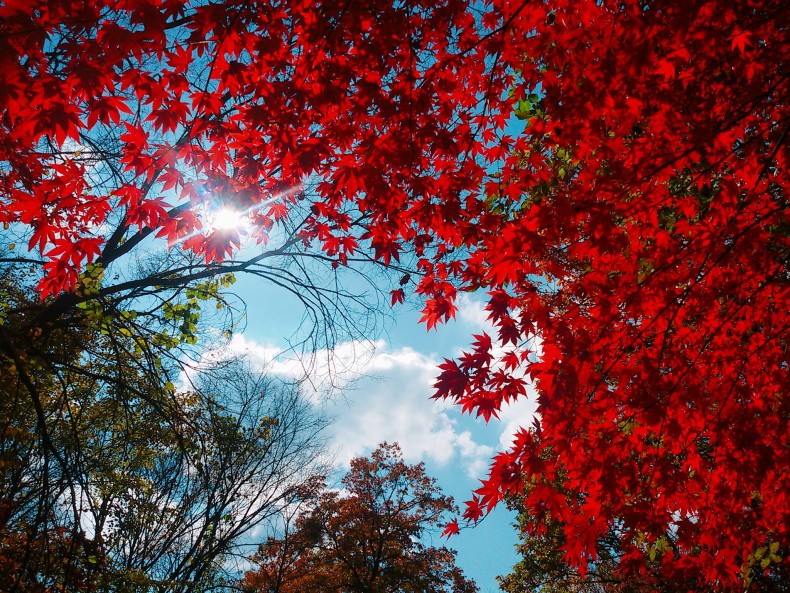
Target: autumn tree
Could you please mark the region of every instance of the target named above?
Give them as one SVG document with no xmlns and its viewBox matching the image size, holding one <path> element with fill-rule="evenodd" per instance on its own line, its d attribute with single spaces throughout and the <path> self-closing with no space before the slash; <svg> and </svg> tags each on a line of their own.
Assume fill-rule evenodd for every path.
<svg viewBox="0 0 790 593">
<path fill-rule="evenodd" d="M 535 520 L 530 513 L 521 511 L 516 526 L 519 531 L 519 542 L 516 547 L 520 558 L 509 574 L 496 577 L 503 593 L 670 593 L 678 590 L 677 584 L 664 582 L 660 576 L 660 564 L 655 561 L 669 550 L 670 542 L 663 538 L 646 547 L 648 558 L 645 563 L 645 568 L 640 575 L 624 574 L 619 565 L 622 552 L 620 541 L 622 536 L 615 526 L 596 542 L 596 560 L 580 570 L 578 566 L 568 562 L 564 552 L 565 543 L 564 526 L 560 521 L 544 518 L 541 530 L 537 533 L 526 527 Z M 757 568 L 762 561 L 767 566 L 781 561 L 778 545 L 759 548 L 755 552 L 749 579 L 749 590 L 771 593 L 783 593 L 790 590 L 790 579 L 786 564 L 775 565 L 770 572 Z M 687 583 L 686 589 L 702 591 L 710 590 L 696 583 Z"/>
<path fill-rule="evenodd" d="M 152 297 L 163 287 L 185 297 L 184 288 L 227 272 L 251 272 L 287 285 L 308 302 L 335 303 L 336 285 L 311 282 L 296 262 L 326 262 L 330 272 L 354 268 L 360 258 L 395 267 L 407 251 L 414 261 L 390 296 L 397 303 L 411 290 L 425 299 L 424 320 L 429 329 L 454 314 L 457 289 L 484 291 L 495 336 L 479 335 L 469 352 L 443 364 L 436 393 L 489 420 L 508 402 L 526 396 L 530 380 L 538 392 L 538 416 L 494 462 L 490 474 L 465 513 L 473 522 L 509 495 L 523 497 L 527 528 L 537 534 L 545 516 L 561 522 L 566 559 L 582 571 L 597 560 L 597 542 L 617 526 L 622 574 L 642 572 L 655 561 L 663 579 L 680 587 L 740 590 L 758 578 L 781 578 L 788 547 L 788 329 L 787 143 L 789 14 L 776 0 L 625 1 L 559 0 L 550 4 L 510 0 L 337 3 L 279 1 L 202 3 L 177 0 L 121 0 L 104 2 L 7 2 L 0 10 L 0 107 L 0 218 L 27 248 L 10 259 L 34 267 L 40 295 L 51 299 L 25 316 L 24 331 L 45 334 L 79 307 L 116 312 L 144 309 L 111 302 Z M 157 236 L 171 246 L 168 257 L 191 257 L 189 267 L 164 265 L 126 282 L 126 264 Z M 267 246 L 247 260 L 239 257 L 240 234 L 205 222 L 222 205 L 248 214 L 254 238 Z M 3 328 L 2 353 L 11 362 L 25 344 Z M 190 307 L 160 318 L 190 334 Z M 669 549 L 651 562 L 650 550 L 664 540 Z M 98 294 L 79 290 L 102 274 Z"/>
<path fill-rule="evenodd" d="M 511 499 L 507 501 L 509 508 L 518 512 L 516 525 L 520 537 L 516 548 L 520 558 L 509 574 L 497 577 L 502 593 L 668 593 L 677 590 L 658 579 L 656 574 L 654 560 L 661 553 L 666 542 L 656 544 L 649 552 L 649 558 L 643 575 L 624 575 L 620 569 L 619 564 L 621 554 L 619 534 L 615 526 L 596 542 L 596 560 L 582 570 L 567 561 L 563 549 L 565 545 L 564 523 L 548 516 L 542 518 L 540 530 L 536 532 L 527 528 L 535 519 L 533 515 L 520 506 L 519 501 Z"/>
<path fill-rule="evenodd" d="M 201 591 L 217 587 L 234 577 L 235 559 L 244 554 L 242 537 L 256 526 L 265 526 L 282 508 L 301 499 L 304 481 L 320 471 L 321 429 L 325 424 L 293 386 L 262 377 L 238 361 L 224 359 L 195 373 L 191 386 L 179 388 L 160 380 L 173 372 L 167 359 L 156 359 L 152 377 L 143 350 L 134 348 L 139 337 L 105 331 L 100 321 L 87 316 L 73 320 L 76 325 L 26 337 L 29 344 L 14 363 L 6 358 L 0 368 L 0 574 L 3 591 Z M 0 287 L 3 295 L 3 324 L 7 331 L 17 331 L 24 322 L 19 311 L 37 309 L 34 292 L 23 274 L 5 269 Z"/>
<path fill-rule="evenodd" d="M 787 14 L 777 3 L 559 2 L 550 7 L 527 3 L 491 18 L 505 39 L 500 64 L 511 64 L 514 113 L 526 126 L 499 137 L 505 151 L 499 170 L 486 186 L 489 205 L 485 220 L 493 219 L 463 274 L 471 284 L 489 289 L 488 310 L 497 335 L 480 335 L 468 354 L 444 364 L 436 392 L 489 419 L 505 402 L 524 396 L 530 379 L 538 392 L 538 418 L 516 436 L 512 449 L 496 457 L 489 477 L 466 511 L 474 521 L 508 494 L 522 498 L 530 534 L 541 535 L 545 518 L 560 522 L 565 559 L 585 572 L 601 558 L 600 540 L 616 528 L 619 571 L 639 575 L 657 561 L 661 577 L 680 590 L 740 590 L 757 578 L 783 578 L 789 539 L 787 516 L 789 442 L 787 310 L 790 295 L 786 165 L 788 128 Z"/>
<path fill-rule="evenodd" d="M 443 496 L 434 479 L 426 475 L 423 464 L 411 466 L 403 463 L 399 446 L 384 443 L 367 458 L 356 458 L 351 461 L 351 470 L 342 478 L 340 490 L 324 489 L 309 508 L 298 515 L 280 538 L 271 538 L 261 546 L 253 559 L 256 568 L 246 574 L 243 584 L 245 590 L 260 592 L 334 591 L 376 593 L 436 592 L 473 593 L 478 589 L 455 565 L 455 552 L 443 547 L 428 545 L 424 540 L 445 521 L 447 513 L 457 512 L 450 498 Z"/>
</svg>

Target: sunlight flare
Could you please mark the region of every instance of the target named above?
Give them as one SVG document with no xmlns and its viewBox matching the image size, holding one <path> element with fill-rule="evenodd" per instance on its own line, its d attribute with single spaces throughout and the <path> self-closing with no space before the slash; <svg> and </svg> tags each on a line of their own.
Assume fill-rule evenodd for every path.
<svg viewBox="0 0 790 593">
<path fill-rule="evenodd" d="M 248 212 L 235 210 L 230 208 L 223 208 L 210 215 L 209 220 L 209 225 L 212 230 L 234 230 L 241 231 L 246 229 L 249 225 L 249 221 Z"/>
</svg>

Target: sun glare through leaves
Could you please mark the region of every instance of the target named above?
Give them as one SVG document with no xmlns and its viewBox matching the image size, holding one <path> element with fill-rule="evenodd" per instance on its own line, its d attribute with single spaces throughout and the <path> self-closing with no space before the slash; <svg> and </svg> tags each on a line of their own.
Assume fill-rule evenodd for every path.
<svg viewBox="0 0 790 593">
<path fill-rule="evenodd" d="M 207 226 L 213 230 L 233 230 L 239 232 L 243 232 L 249 229 L 249 217 L 247 212 L 241 211 L 226 207 L 208 215 L 207 218 Z"/>
</svg>

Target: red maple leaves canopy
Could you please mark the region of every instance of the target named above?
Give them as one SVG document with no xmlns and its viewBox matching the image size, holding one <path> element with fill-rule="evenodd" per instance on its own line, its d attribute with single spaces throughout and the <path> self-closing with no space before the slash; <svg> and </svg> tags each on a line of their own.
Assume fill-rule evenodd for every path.
<svg viewBox="0 0 790 593">
<path fill-rule="evenodd" d="M 1 6 L 0 65 L 5 82 L 0 97 L 3 114 L 0 152 L 4 223 L 30 226 L 29 248 L 42 252 L 47 261 L 40 289 L 43 296 L 72 288 L 83 265 L 98 259 L 105 265 L 130 249 L 119 244 L 131 227 L 205 254 L 206 261 L 221 260 L 235 251 L 239 240 L 206 228 L 201 213 L 221 203 L 251 214 L 260 241 L 273 224 L 287 215 L 289 204 L 304 198 L 302 185 L 307 179 L 318 183 L 312 217 L 304 225 L 303 236 L 343 263 L 363 239 L 385 264 L 398 258 L 402 243 L 418 236 L 415 211 L 446 203 L 450 211 L 461 212 L 460 193 L 480 171 L 477 161 L 457 159 L 475 143 L 469 122 L 480 98 L 473 93 L 457 94 L 459 76 L 479 88 L 486 67 L 469 59 L 477 39 L 474 17 L 461 2 L 395 4 L 384 2 L 339 11 L 333 2 L 203 2 L 133 0 L 101 3 L 59 1 Z M 351 227 L 361 216 L 366 222 L 364 232 Z M 120 231 L 105 237 L 107 225 Z"/>
<path fill-rule="evenodd" d="M 499 339 L 478 338 L 471 353 L 444 364 L 436 391 L 489 418 L 505 402 L 523 396 L 522 370 L 536 382 L 539 409 L 535 426 L 518 434 L 511 450 L 496 457 L 489 476 L 466 512 L 473 521 L 508 494 L 523 496 L 540 529 L 540 518 L 563 521 L 568 558 L 581 563 L 595 559 L 596 541 L 613 528 L 620 534 L 621 566 L 638 570 L 659 557 L 662 576 L 684 589 L 737 589 L 757 574 L 787 574 L 759 553 L 769 545 L 786 550 L 789 532 L 788 350 L 789 258 L 787 207 L 788 64 L 788 19 L 778 3 L 558 2 L 549 6 L 526 4 L 506 10 L 500 60 L 515 71 L 511 93 L 526 131 L 499 137 L 506 150 L 485 190 L 490 206 L 463 278 L 490 288 L 488 310 Z M 537 358 L 529 338 L 536 336 L 540 344 Z"/>
<path fill-rule="evenodd" d="M 613 528 L 619 533 L 623 569 L 638 570 L 657 562 L 663 577 L 688 587 L 734 589 L 762 573 L 781 574 L 779 564 L 756 553 L 766 547 L 785 555 L 790 547 L 788 353 L 790 223 L 787 218 L 787 140 L 790 127 L 789 16 L 780 2 L 766 0 L 485 2 L 443 1 L 346 3 L 284 1 L 195 3 L 178 0 L 132 0 L 91 4 L 65 1 L 8 3 L 0 9 L 0 107 L 0 221 L 29 227 L 29 249 L 43 253 L 42 296 L 70 289 L 87 261 L 111 262 L 138 244 L 128 238 L 155 234 L 218 261 L 233 251 L 238 237 L 203 228 L 200 212 L 219 201 L 252 212 L 259 240 L 301 200 L 313 201 L 301 238 L 321 247 L 342 266 L 360 248 L 389 265 L 408 248 L 416 253 L 415 290 L 426 298 L 424 322 L 430 327 L 454 314 L 456 289 L 485 290 L 496 336 L 478 335 L 471 352 L 442 365 L 436 392 L 489 419 L 507 402 L 526 396 L 531 380 L 537 389 L 539 417 L 498 457 L 466 516 L 474 521 L 508 494 L 523 495 L 538 528 L 546 517 L 563 521 L 568 558 L 581 564 L 595 557 L 596 541 Z M 317 187 L 309 196 L 300 190 L 308 175 Z"/>
</svg>

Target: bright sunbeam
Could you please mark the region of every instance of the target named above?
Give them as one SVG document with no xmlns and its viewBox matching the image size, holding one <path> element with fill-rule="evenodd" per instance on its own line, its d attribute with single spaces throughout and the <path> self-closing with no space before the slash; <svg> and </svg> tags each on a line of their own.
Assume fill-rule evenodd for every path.
<svg viewBox="0 0 790 593">
<path fill-rule="evenodd" d="M 208 236 L 217 231 L 235 231 L 243 242 L 256 232 L 255 214 L 259 211 L 266 211 L 267 207 L 276 202 L 286 200 L 295 194 L 302 192 L 304 188 L 303 184 L 298 184 L 268 198 L 243 210 L 225 207 L 216 210 L 209 204 L 204 204 L 200 211 L 201 228 L 189 234 L 182 236 L 171 242 L 169 246 L 190 240 L 199 235 Z M 269 234 L 268 228 L 265 234 Z"/>
<path fill-rule="evenodd" d="M 248 213 L 244 211 L 239 211 L 228 208 L 224 208 L 210 215 L 210 228 L 217 230 L 242 230 L 249 225 Z"/>
</svg>

